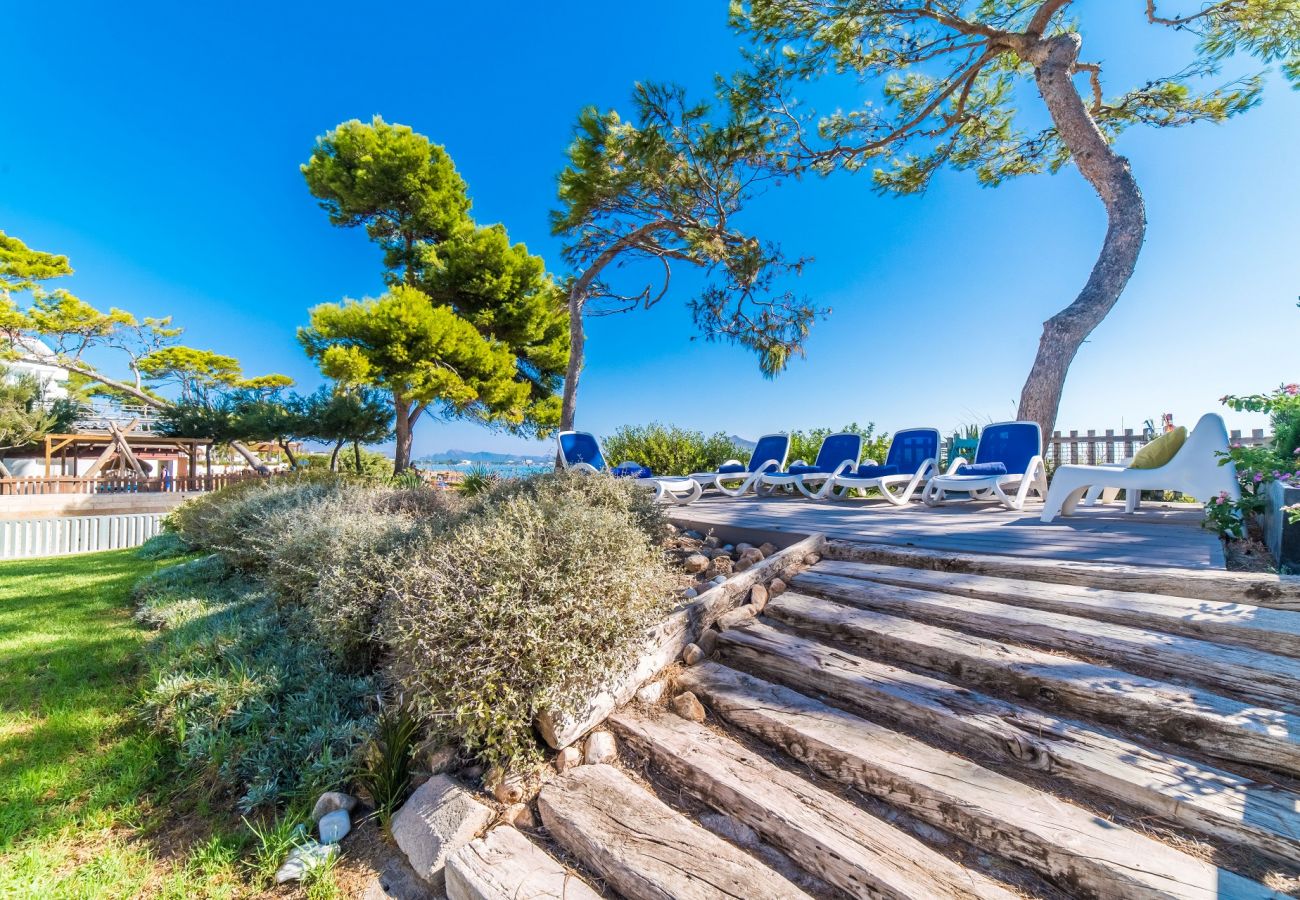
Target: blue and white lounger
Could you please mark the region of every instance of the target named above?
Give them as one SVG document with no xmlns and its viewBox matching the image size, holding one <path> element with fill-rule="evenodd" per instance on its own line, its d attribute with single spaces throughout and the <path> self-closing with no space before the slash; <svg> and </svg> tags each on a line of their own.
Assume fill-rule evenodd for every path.
<svg viewBox="0 0 1300 900">
<path fill-rule="evenodd" d="M 996 500 L 1009 509 L 1022 510 L 1030 492 L 1036 492 L 1041 499 L 1047 494 L 1047 479 L 1042 453 L 1041 429 L 1036 422 L 1019 421 L 991 424 L 982 429 L 973 464 L 959 457 L 951 462 L 947 473 L 931 478 L 923 493 L 923 500 L 929 507 L 951 502 L 946 495 L 950 493 L 966 493 L 966 497 L 958 500 L 989 501 Z M 1014 485 L 1016 489 L 1012 496 L 1006 492 Z"/>
<path fill-rule="evenodd" d="M 633 478 L 637 484 L 654 491 L 656 501 L 685 505 L 699 498 L 704 488 L 691 477 L 655 477 L 651 471 L 638 463 L 629 461 L 610 468 L 607 463 L 598 439 L 590 433 L 574 431 L 558 432 L 557 439 L 561 460 L 566 469 L 595 474 L 608 474 L 621 478 Z"/>
<path fill-rule="evenodd" d="M 736 460 L 729 460 L 720 466 L 716 472 L 694 473 L 690 476 L 705 488 L 713 486 L 727 496 L 740 497 L 755 488 L 762 474 L 768 472 L 779 472 L 785 467 L 791 439 L 788 434 L 770 434 L 760 437 L 752 452 L 748 465 Z"/>
<path fill-rule="evenodd" d="M 823 440 L 814 464 L 809 464 L 802 460 L 797 460 L 784 472 L 767 472 L 762 474 L 756 486 L 756 492 L 762 495 L 769 495 L 778 490 L 788 490 L 793 488 L 811 499 L 822 499 L 828 495 L 835 476 L 857 468 L 862 450 L 862 436 L 846 432 L 829 435 Z"/>
<path fill-rule="evenodd" d="M 893 437 L 884 464 L 879 466 L 870 460 L 853 470 L 833 477 L 829 496 L 833 499 L 847 499 L 854 489 L 875 489 L 888 501 L 897 506 L 904 506 L 913 496 L 938 470 L 941 438 L 938 430 L 931 428 L 914 428 L 899 431 Z"/>
</svg>

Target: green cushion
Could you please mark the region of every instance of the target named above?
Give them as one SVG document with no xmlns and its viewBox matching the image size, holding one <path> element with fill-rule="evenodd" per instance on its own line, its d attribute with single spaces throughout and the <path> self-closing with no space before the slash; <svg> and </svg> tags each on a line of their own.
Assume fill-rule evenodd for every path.
<svg viewBox="0 0 1300 900">
<path fill-rule="evenodd" d="M 1137 469 L 1153 469 L 1161 467 L 1169 463 L 1185 443 L 1188 434 L 1186 427 L 1180 426 L 1160 436 L 1137 451 L 1129 468 Z"/>
</svg>

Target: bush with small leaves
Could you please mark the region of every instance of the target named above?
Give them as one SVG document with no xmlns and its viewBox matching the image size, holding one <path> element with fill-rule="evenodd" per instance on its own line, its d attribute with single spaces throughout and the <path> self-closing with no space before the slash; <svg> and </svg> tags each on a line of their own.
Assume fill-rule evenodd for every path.
<svg viewBox="0 0 1300 900">
<path fill-rule="evenodd" d="M 671 610 L 670 576 L 658 547 L 646 533 L 655 529 L 631 485 L 615 485 L 613 479 L 560 474 L 544 476 L 490 492 L 458 526 L 424 544 L 394 580 L 385 611 L 385 639 L 391 650 L 391 674 L 444 739 L 456 741 L 489 764 L 506 768 L 535 759 L 539 751 L 531 724 L 540 711 L 576 709 L 610 673 L 632 662 L 649 628 Z"/>
</svg>

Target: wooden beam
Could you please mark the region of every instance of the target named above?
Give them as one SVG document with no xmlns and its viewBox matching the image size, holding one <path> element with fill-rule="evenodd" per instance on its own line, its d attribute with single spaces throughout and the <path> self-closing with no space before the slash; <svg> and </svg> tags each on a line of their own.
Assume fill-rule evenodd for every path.
<svg viewBox="0 0 1300 900">
<path fill-rule="evenodd" d="M 742 821 L 796 861 L 802 868 L 853 897 L 924 897 L 936 900 L 1010 900 L 1019 896 L 986 876 L 954 862 L 908 834 L 741 745 L 698 724 L 668 713 L 652 715 L 629 709 L 615 713 L 610 722 L 622 737 L 671 780 L 724 814 Z"/>
<path fill-rule="evenodd" d="M 1143 898 L 1280 898 L 1266 887 L 1100 817 L 1063 800 L 952 754 L 795 692 L 708 662 L 685 670 L 681 680 L 727 721 L 775 746 L 819 772 L 899 808 L 988 852 L 995 852 L 1032 869 L 1064 888 L 1072 896 Z"/>
<path fill-rule="evenodd" d="M 1223 602 L 1238 600 L 1258 606 L 1300 611 L 1300 577 L 1250 573 L 1030 558 L 1022 557 L 959 553 L 839 540 L 827 541 L 826 556 L 831 559 L 872 562 L 901 566 L 1104 588 L 1110 590 L 1148 592 Z"/>
<path fill-rule="evenodd" d="M 599 900 L 600 896 L 575 874 L 564 867 L 512 826 L 499 826 L 459 849 L 448 859 L 445 868 L 447 898 L 451 900 L 546 900 Z"/>
<path fill-rule="evenodd" d="M 1280 710 L 1300 715 L 1300 660 L 1247 648 L 1233 647 L 1153 630 L 991 601 L 877 583 L 812 570 L 795 576 L 790 584 L 798 590 L 858 608 L 902 616 L 959 631 L 1073 653 L 1084 658 L 1108 660 L 1123 669 L 1196 682 L 1212 691 L 1232 694 Z"/>
<path fill-rule="evenodd" d="M 111 458 L 116 451 L 116 445 L 113 439 L 110 431 L 106 446 L 94 463 L 87 470 L 84 477 L 91 477 L 97 474 L 100 470 Z M 124 431 L 129 431 L 135 427 L 139 418 L 133 418 L 125 427 Z"/>
<path fill-rule="evenodd" d="M 769 603 L 764 614 L 806 633 L 829 638 L 886 658 L 938 672 L 958 673 L 963 683 L 1016 696 L 1047 710 L 1076 710 L 1100 722 L 1116 724 L 1200 750 L 1212 756 L 1300 775 L 1300 717 L 1214 694 L 1197 688 L 1160 681 L 1075 659 L 964 634 L 889 615 L 859 610 L 789 591 Z"/>
<path fill-rule="evenodd" d="M 1203 835 L 1241 845 L 1287 863 L 1300 859 L 1300 794 L 1155 748 L 1150 748 L 1082 722 L 1051 716 L 950 682 L 869 659 L 759 623 L 723 632 L 718 641 L 718 657 L 729 665 L 753 672 L 806 694 L 824 696 L 893 726 L 939 735 L 974 758 L 984 758 L 1067 782 L 1135 809 L 1140 816 L 1154 815 Z"/>
<path fill-rule="evenodd" d="M 876 564 L 823 560 L 813 571 L 893 585 L 935 591 L 1090 618 L 1125 625 L 1158 629 L 1169 633 L 1300 657 L 1300 617 L 1290 612 L 1234 602 L 1217 602 L 1140 592 L 1131 592 Z"/>
<path fill-rule="evenodd" d="M 669 898 L 680 900 L 719 900 L 723 897 L 750 900 L 807 900 L 808 895 L 762 863 L 686 818 L 612 766 L 602 764 L 578 766 L 544 786 L 537 801 L 542 821 L 553 838 L 623 895 L 638 900 Z"/>
</svg>

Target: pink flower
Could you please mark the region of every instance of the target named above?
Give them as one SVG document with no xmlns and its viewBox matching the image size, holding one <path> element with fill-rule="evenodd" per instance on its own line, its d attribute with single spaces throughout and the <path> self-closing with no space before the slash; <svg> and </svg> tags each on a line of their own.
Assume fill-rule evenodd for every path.
<svg viewBox="0 0 1300 900">
<path fill-rule="evenodd" d="M 1295 396 L 1300 393 L 1300 384 L 1294 383 L 1284 385 L 1283 389 L 1288 395 Z"/>
<path fill-rule="evenodd" d="M 1263 481 L 1264 477 L 1262 473 L 1256 473 L 1254 476 L 1254 481 L 1258 483 Z"/>
</svg>

